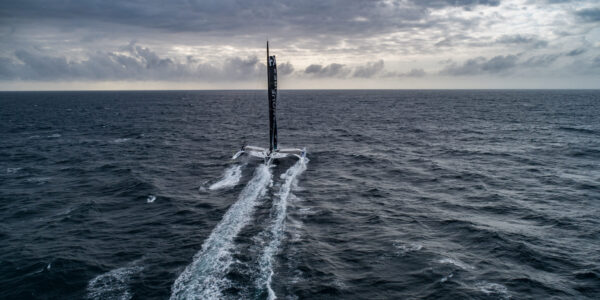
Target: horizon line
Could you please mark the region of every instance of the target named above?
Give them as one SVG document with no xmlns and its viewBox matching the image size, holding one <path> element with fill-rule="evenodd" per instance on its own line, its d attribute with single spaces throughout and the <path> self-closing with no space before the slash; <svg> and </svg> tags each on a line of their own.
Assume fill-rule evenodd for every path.
<svg viewBox="0 0 600 300">
<path fill-rule="evenodd" d="M 387 89 L 376 88 L 372 89 L 361 89 L 357 88 L 339 89 L 334 88 L 330 89 L 324 88 L 315 88 L 313 89 L 280 89 L 277 91 L 380 91 L 425 91 L 429 90 L 434 91 L 450 91 L 455 90 L 457 91 L 462 90 L 466 91 L 470 90 L 474 91 L 495 90 L 600 90 L 600 88 L 434 88 L 412 89 L 405 88 Z M 113 89 L 83 89 L 47 90 L 0 90 L 0 93 L 11 92 L 130 92 L 175 91 L 266 91 L 265 89 Z"/>
</svg>

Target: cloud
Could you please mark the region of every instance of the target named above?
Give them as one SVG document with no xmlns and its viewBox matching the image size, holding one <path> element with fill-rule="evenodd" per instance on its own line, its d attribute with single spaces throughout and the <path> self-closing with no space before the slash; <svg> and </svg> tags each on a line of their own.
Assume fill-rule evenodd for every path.
<svg viewBox="0 0 600 300">
<path fill-rule="evenodd" d="M 288 62 L 284 63 L 282 63 L 277 66 L 279 76 L 280 75 L 288 75 L 293 73 L 294 72 L 294 68 L 292 64 Z"/>
<path fill-rule="evenodd" d="M 243 43 L 250 39 L 263 39 L 266 33 L 289 44 L 307 43 L 321 51 L 350 37 L 357 38 L 369 38 L 379 35 L 435 29 L 438 33 L 431 36 L 437 40 L 449 33 L 454 36 L 472 36 L 472 30 L 486 30 L 492 22 L 504 21 L 503 13 L 512 5 L 509 1 L 489 0 L 342 0 L 323 1 L 317 0 L 293 1 L 271 0 L 242 1 L 236 0 L 204 1 L 198 0 L 170 0 L 167 5 L 163 0 L 129 1 L 109 1 L 87 0 L 70 1 L 42 0 L 21 0 L 17 1 L 0 1 L 0 11 L 6 22 L 22 27 L 32 24 L 60 28 L 72 41 L 76 32 L 80 41 L 87 42 L 124 36 L 127 41 L 135 34 L 143 36 L 163 36 L 167 34 L 189 33 L 201 41 L 221 39 L 230 44 Z M 480 10 L 481 14 L 464 15 L 455 11 L 455 7 L 471 11 Z M 593 9 L 584 9 L 579 12 L 587 16 Z M 492 14 L 483 14 L 487 9 L 498 10 Z M 532 8 L 525 13 L 531 14 Z M 529 28 L 523 26 L 524 31 Z M 419 42 L 414 40 L 411 44 Z"/>
<path fill-rule="evenodd" d="M 71 80 L 82 81 L 105 80 L 161 80 L 165 81 L 194 80 L 216 81 L 221 80 L 251 80 L 264 75 L 266 67 L 256 56 L 240 57 L 228 57 L 220 58 L 218 62 L 206 60 L 200 57 L 189 55 L 182 60 L 169 57 L 161 56 L 148 47 L 141 46 L 133 41 L 112 51 L 96 51 L 79 60 L 72 60 L 64 56 L 51 56 L 35 49 L 15 51 L 14 58 L 0 57 L 0 80 L 66 81 Z M 315 78 L 349 78 L 400 77 L 421 77 L 426 74 L 423 69 L 417 68 L 405 73 L 385 71 L 383 59 L 354 66 L 350 66 L 339 63 L 332 63 L 327 65 L 311 64 L 300 72 L 295 72 L 294 66 L 289 62 L 278 64 L 278 71 L 281 76 L 303 75 Z"/>
<path fill-rule="evenodd" d="M 548 45 L 548 41 L 538 39 L 536 36 L 526 36 L 519 34 L 513 35 L 504 35 L 500 37 L 496 40 L 496 43 L 513 45 L 518 44 L 524 44 L 529 45 L 534 48 L 543 48 Z"/>
<path fill-rule="evenodd" d="M 31 81 L 131 80 L 140 81 L 190 81 L 217 82 L 249 80 L 264 73 L 263 48 L 267 33 L 277 56 L 288 61 L 279 65 L 279 74 L 287 76 L 297 76 L 326 86 L 340 80 L 321 80 L 331 78 L 366 83 L 376 78 L 422 77 L 438 70 L 428 69 L 441 60 L 455 59 L 448 64 L 441 65 L 440 73 L 453 76 L 483 74 L 509 81 L 503 75 L 533 68 L 542 76 L 560 74 L 568 80 L 572 78 L 569 65 L 591 64 L 600 53 L 594 25 L 599 21 L 600 9 L 594 0 L 569 1 L 565 0 L 502 1 L 498 0 L 317 0 L 295 1 L 271 0 L 242 1 L 238 0 L 205 1 L 197 0 L 173 0 L 166 3 L 161 0 L 109 1 L 87 0 L 70 1 L 48 0 L 21 0 L 17 1 L 0 1 L 0 85 L 12 80 Z M 128 43 L 133 38 L 140 42 Z"/>
<path fill-rule="evenodd" d="M 546 54 L 544 55 L 539 55 L 533 56 L 524 61 L 521 65 L 525 67 L 546 67 L 550 65 L 556 61 L 561 55 L 562 54 Z"/>
<path fill-rule="evenodd" d="M 442 63 L 448 65 L 440 71 L 440 75 L 461 76 L 488 74 L 495 74 L 502 75 L 523 70 L 532 69 L 537 72 L 535 69 L 551 67 L 555 62 L 563 57 L 568 57 L 579 56 L 586 52 L 586 49 L 579 48 L 568 52 L 562 52 L 527 56 L 523 53 L 512 55 L 501 55 L 488 59 L 481 57 L 470 59 L 461 64 L 451 61 L 443 61 Z M 586 69 L 595 64 L 585 59 L 576 60 L 571 62 L 579 65 L 581 70 Z"/>
<path fill-rule="evenodd" d="M 414 68 L 407 72 L 389 72 L 385 73 L 384 77 L 413 77 L 417 78 L 419 77 L 423 77 L 428 74 L 421 68 Z"/>
<path fill-rule="evenodd" d="M 596 72 L 600 72 L 600 55 L 595 57 L 591 66 Z"/>
<path fill-rule="evenodd" d="M 366 78 L 370 78 L 376 75 L 382 71 L 384 67 L 384 61 L 382 60 L 378 60 L 380 61 L 366 63 L 365 65 L 356 67 L 353 74 L 353 77 Z"/>
<path fill-rule="evenodd" d="M 576 15 L 585 22 L 600 22 L 600 8 L 589 8 L 587 9 L 582 9 L 575 12 Z"/>
<path fill-rule="evenodd" d="M 488 60 L 483 57 L 480 57 L 468 60 L 462 64 L 453 63 L 443 69 L 439 74 L 444 75 L 459 76 L 466 75 L 493 74 L 504 73 L 514 68 L 517 64 L 518 57 L 514 55 L 505 55 L 507 56 L 498 55 Z"/>
<path fill-rule="evenodd" d="M 254 56 L 246 57 L 232 57 L 224 58 L 220 64 L 205 62 L 192 56 L 188 56 L 185 61 L 181 62 L 167 57 L 161 57 L 149 48 L 131 43 L 114 51 L 106 52 L 99 51 L 91 54 L 84 60 L 76 61 L 70 60 L 63 56 L 55 57 L 34 51 L 18 50 L 14 53 L 16 60 L 4 57 L 0 59 L 0 78 L 11 80 L 19 79 L 24 80 L 50 81 L 67 80 L 119 80 L 123 79 L 132 80 L 164 80 L 168 81 L 201 79 L 206 80 L 247 80 L 262 75 L 267 67 Z M 294 70 L 290 63 L 283 65 L 284 74 L 287 70 Z"/>
<path fill-rule="evenodd" d="M 582 54 L 586 52 L 587 50 L 583 48 L 579 48 L 572 50 L 566 53 L 565 55 L 568 56 L 577 56 Z"/>
<path fill-rule="evenodd" d="M 386 71 L 384 67 L 384 60 L 377 60 L 379 61 L 367 62 L 361 65 L 351 66 L 347 66 L 343 64 L 334 63 L 324 66 L 320 64 L 312 64 L 305 68 L 304 74 L 309 76 L 322 78 L 326 77 L 335 78 L 361 78 L 365 79 L 369 78 L 386 77 L 422 77 L 427 73 L 422 69 L 413 69 L 407 73 L 403 73 Z"/>
<path fill-rule="evenodd" d="M 342 64 L 336 63 L 332 63 L 326 66 L 323 66 L 319 64 L 312 64 L 307 67 L 304 72 L 305 74 L 316 77 L 346 77 L 351 71 L 349 68 Z"/>
<path fill-rule="evenodd" d="M 423 69 L 419 68 L 414 68 L 409 71 L 409 72 L 402 74 L 402 76 L 407 77 L 422 77 L 426 75 L 426 73 Z"/>
<path fill-rule="evenodd" d="M 429 7 L 442 7 L 451 6 L 469 8 L 479 5 L 486 6 L 498 6 L 501 2 L 498 0 L 424 0 L 418 1 L 421 5 Z"/>
</svg>

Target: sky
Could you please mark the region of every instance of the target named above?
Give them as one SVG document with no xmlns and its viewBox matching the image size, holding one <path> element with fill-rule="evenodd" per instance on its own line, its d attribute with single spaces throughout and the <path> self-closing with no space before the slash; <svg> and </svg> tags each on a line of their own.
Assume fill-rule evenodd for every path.
<svg viewBox="0 0 600 300">
<path fill-rule="evenodd" d="M 60 90 L 259 89 L 266 88 L 265 43 L 269 39 L 272 54 L 277 56 L 280 89 L 474 89 L 600 88 L 600 1 L 528 0 L 302 0 L 249 0 L 132 0 L 21 0 L 0 2 L 0 90 Z"/>
</svg>

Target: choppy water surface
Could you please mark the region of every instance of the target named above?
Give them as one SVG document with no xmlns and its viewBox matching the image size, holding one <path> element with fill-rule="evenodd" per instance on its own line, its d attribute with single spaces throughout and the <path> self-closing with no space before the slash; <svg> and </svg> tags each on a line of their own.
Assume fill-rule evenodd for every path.
<svg viewBox="0 0 600 300">
<path fill-rule="evenodd" d="M 258 147 L 268 144 L 266 93 L 250 91 L 194 92 L 68 92 L 0 93 L 0 298 L 5 299 L 270 299 L 365 299 L 458 298 L 491 299 L 600 298 L 600 91 L 281 91 L 278 123 L 282 147 L 307 147 L 307 160 L 284 159 L 269 168 L 259 159 L 229 160 L 245 141 Z"/>
</svg>

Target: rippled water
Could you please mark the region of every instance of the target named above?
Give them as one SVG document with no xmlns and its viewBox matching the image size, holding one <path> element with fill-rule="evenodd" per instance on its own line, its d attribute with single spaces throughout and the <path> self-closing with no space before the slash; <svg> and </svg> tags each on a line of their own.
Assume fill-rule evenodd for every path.
<svg viewBox="0 0 600 300">
<path fill-rule="evenodd" d="M 234 161 L 229 160 L 243 143 L 264 147 L 268 142 L 266 93 L 248 91 L 141 92 L 68 92 L 0 93 L 0 299 L 169 299 L 195 298 L 268 299 L 362 299 L 457 298 L 493 299 L 600 298 L 600 91 L 534 91 L 280 91 L 279 138 L 283 147 L 307 147 L 307 160 L 283 159 L 268 168 L 261 160 L 242 157 Z"/>
</svg>

